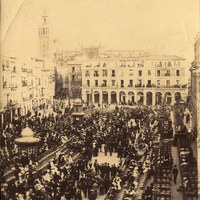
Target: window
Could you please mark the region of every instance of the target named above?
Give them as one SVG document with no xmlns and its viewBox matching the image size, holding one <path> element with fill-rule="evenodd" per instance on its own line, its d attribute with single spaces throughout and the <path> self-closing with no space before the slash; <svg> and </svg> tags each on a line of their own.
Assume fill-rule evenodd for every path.
<svg viewBox="0 0 200 200">
<path fill-rule="evenodd" d="M 152 86 L 151 81 L 152 80 L 148 80 L 147 87 L 151 87 Z"/>
<path fill-rule="evenodd" d="M 162 62 L 161 63 L 160 61 L 159 66 L 162 67 Z"/>
<path fill-rule="evenodd" d="M 139 70 L 138 73 L 139 76 L 142 76 L 142 70 Z"/>
<path fill-rule="evenodd" d="M 160 80 L 157 80 L 157 87 L 160 87 Z"/>
<path fill-rule="evenodd" d="M 113 80 L 112 81 L 112 86 L 115 86 L 115 82 L 117 81 Z"/>
<path fill-rule="evenodd" d="M 170 70 L 166 70 L 165 76 L 170 76 Z"/>
<path fill-rule="evenodd" d="M 87 80 L 87 86 L 90 87 L 90 80 Z"/>
<path fill-rule="evenodd" d="M 166 86 L 169 87 L 170 87 L 170 80 L 166 80 Z"/>
<path fill-rule="evenodd" d="M 98 87 L 98 80 L 95 80 L 95 87 Z"/>
<path fill-rule="evenodd" d="M 151 70 L 148 70 L 148 75 L 151 75 Z"/>
<path fill-rule="evenodd" d="M 75 72 L 75 67 L 72 67 L 72 72 Z"/>
<path fill-rule="evenodd" d="M 107 87 L 107 80 L 103 80 L 103 84 L 102 85 L 103 87 Z"/>
<path fill-rule="evenodd" d="M 115 77 L 115 70 L 112 70 L 112 77 Z"/>
<path fill-rule="evenodd" d="M 157 70 L 157 76 L 160 76 L 160 70 Z"/>
<path fill-rule="evenodd" d="M 121 80 L 121 87 L 124 87 L 124 80 Z"/>
<path fill-rule="evenodd" d="M 99 76 L 99 74 L 97 70 L 94 71 L 94 76 L 97 77 Z"/>
<path fill-rule="evenodd" d="M 168 63 L 168 66 L 172 66 L 170 60 Z"/>
<path fill-rule="evenodd" d="M 2 70 L 4 71 L 5 70 L 5 66 L 2 62 Z"/>
<path fill-rule="evenodd" d="M 75 75 L 72 75 L 72 79 L 74 82 L 75 78 Z"/>
<path fill-rule="evenodd" d="M 133 80 L 129 80 L 129 87 L 133 87 Z"/>
<path fill-rule="evenodd" d="M 180 70 L 176 70 L 176 76 L 180 76 Z"/>
<path fill-rule="evenodd" d="M 85 73 L 85 77 L 89 77 L 90 75 L 90 73 L 88 69 Z"/>
<path fill-rule="evenodd" d="M 103 70 L 103 75 L 104 77 L 107 76 L 107 70 Z"/>
</svg>

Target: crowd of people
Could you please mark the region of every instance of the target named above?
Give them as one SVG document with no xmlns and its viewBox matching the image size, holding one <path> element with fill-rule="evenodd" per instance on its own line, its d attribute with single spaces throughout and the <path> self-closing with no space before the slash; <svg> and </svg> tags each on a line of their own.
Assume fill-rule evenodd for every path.
<svg viewBox="0 0 200 200">
<path fill-rule="evenodd" d="M 59 104 L 53 105 L 53 112 L 38 112 L 33 115 L 32 114 L 14 119 L 12 127 L 6 127 L 3 131 L 3 151 L 7 151 L 8 153 L 3 154 L 3 162 L 7 159 L 6 155 L 10 158 L 10 163 L 5 164 L 3 170 L 13 161 L 15 162 L 16 176 L 14 180 L 9 182 L 4 181 L 2 185 L 2 195 L 3 199 L 59 199 L 73 199 L 80 200 L 84 198 L 95 200 L 98 195 L 103 195 L 107 194 L 107 199 L 114 200 L 120 191 L 122 187 L 127 186 L 126 196 L 135 197 L 138 186 L 138 176 L 145 174 L 152 175 L 155 173 L 151 158 L 146 156 L 153 144 L 153 142 L 158 135 L 156 130 L 158 126 L 158 119 L 162 109 L 149 107 L 121 108 L 116 107 L 112 112 L 107 112 L 103 113 L 98 111 L 94 113 L 88 118 L 84 118 L 82 123 L 76 124 L 71 122 L 69 119 L 70 108 L 65 109 L 65 113 L 59 108 Z M 70 155 L 61 152 L 53 159 L 48 163 L 44 170 L 38 171 L 34 171 L 34 164 L 38 158 L 30 157 L 23 163 L 20 155 L 14 150 L 14 139 L 20 136 L 21 131 L 27 124 L 34 132 L 37 137 L 41 138 L 41 143 L 40 154 L 64 143 L 70 151 Z M 100 164 L 97 159 L 92 163 L 92 157 L 97 157 L 99 152 L 103 152 L 105 156 L 112 156 L 115 152 L 120 161 L 118 166 L 111 165 L 107 162 Z M 152 191 L 153 183 L 146 189 L 148 198 L 152 197 Z M 78 154 L 78 160 L 73 160 L 74 154 Z M 24 172 L 22 176 L 18 175 L 23 167 Z M 127 170 L 122 170 L 123 165 Z"/>
<path fill-rule="evenodd" d="M 97 156 L 99 151 L 103 151 L 106 156 L 108 152 L 111 156 L 113 152 L 117 152 L 119 158 L 129 157 L 131 158 L 137 155 L 137 149 L 139 145 L 134 146 L 133 143 L 136 137 L 136 132 L 139 132 L 140 126 L 143 130 L 144 121 L 146 123 L 150 123 L 149 117 L 149 113 L 154 113 L 147 109 L 143 109 L 139 108 L 130 110 L 117 109 L 111 113 L 109 113 L 102 115 L 98 112 L 94 114 L 89 118 L 85 119 L 83 123 L 78 125 L 71 124 L 66 117 L 66 115 L 60 112 L 58 105 L 57 105 L 52 108 L 57 112 L 45 113 L 45 109 L 41 112 L 36 112 L 34 116 L 30 113 L 24 117 L 18 117 L 13 120 L 12 126 L 6 127 L 2 135 L 3 149 L 7 151 L 6 157 L 4 153 L 2 162 L 4 165 L 3 171 L 7 165 L 11 164 L 11 160 L 15 162 L 16 176 L 16 181 L 10 184 L 6 184 L 5 190 L 7 195 L 13 196 L 13 191 L 19 194 L 20 189 L 16 189 L 19 185 L 25 187 L 28 183 L 32 183 L 35 181 L 29 179 L 33 178 L 31 171 L 34 162 L 37 158 L 30 157 L 27 159 L 26 155 L 19 155 L 15 150 L 14 138 L 20 137 L 21 130 L 27 125 L 34 131 L 36 136 L 41 138 L 42 145 L 39 152 L 41 153 L 50 149 L 55 145 L 61 145 L 64 136 L 66 141 L 71 138 L 68 148 L 70 148 L 73 153 L 78 153 L 83 152 L 81 156 L 89 163 L 92 157 L 93 156 Z M 95 163 L 95 173 L 100 175 L 107 184 L 107 188 L 105 182 L 103 189 L 101 188 L 101 194 L 106 193 L 110 187 L 112 180 L 116 174 L 120 174 L 116 166 L 110 166 L 107 162 L 104 166 L 97 167 Z M 26 177 L 24 180 L 16 174 L 20 173 L 21 166 L 29 170 L 24 170 L 26 173 Z M 143 142 L 149 137 L 146 130 L 138 139 L 139 143 Z M 86 163 L 84 169 L 82 166 L 82 171 L 85 170 L 83 176 L 87 178 L 87 172 L 88 168 Z M 135 126 L 127 123 L 133 118 L 135 118 Z M 76 164 L 79 176 L 81 173 L 80 166 Z M 103 171 L 104 168 L 111 173 L 109 175 Z M 120 186 L 119 181 L 115 184 L 119 190 Z M 34 194 L 36 193 L 35 189 L 30 187 L 28 191 L 32 189 Z M 59 169 L 57 174 L 61 175 L 61 170 Z M 10 162 L 10 163 L 6 162 L 7 157 Z M 63 163 L 56 159 L 55 163 L 58 162 Z M 8 135 L 10 136 L 10 140 L 8 139 Z M 121 180 L 120 176 L 117 180 Z M 83 187 L 78 189 L 83 190 Z M 22 190 L 27 192 L 26 189 Z"/>
</svg>

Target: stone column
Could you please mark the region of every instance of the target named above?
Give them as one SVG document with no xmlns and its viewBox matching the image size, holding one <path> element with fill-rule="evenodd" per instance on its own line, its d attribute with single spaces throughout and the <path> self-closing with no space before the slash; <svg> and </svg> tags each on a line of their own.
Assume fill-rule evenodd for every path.
<svg viewBox="0 0 200 200">
<path fill-rule="evenodd" d="M 155 94 L 156 93 L 152 92 L 152 106 L 156 105 L 153 103 L 155 102 L 154 98 Z"/>
<path fill-rule="evenodd" d="M 143 105 L 146 105 L 146 100 L 147 98 L 146 97 L 147 93 L 145 92 L 143 92 L 144 96 L 143 94 Z"/>
</svg>

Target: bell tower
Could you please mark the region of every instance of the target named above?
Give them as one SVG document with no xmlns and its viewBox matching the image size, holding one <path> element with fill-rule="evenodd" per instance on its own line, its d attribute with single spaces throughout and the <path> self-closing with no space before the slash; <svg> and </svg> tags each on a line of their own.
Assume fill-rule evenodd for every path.
<svg viewBox="0 0 200 200">
<path fill-rule="evenodd" d="M 50 56 L 50 40 L 49 35 L 50 37 L 49 32 L 49 25 L 48 18 L 45 11 L 44 12 L 42 18 L 42 22 L 39 28 L 38 29 L 38 35 L 40 42 L 39 40 L 40 44 L 40 54 L 42 57 L 49 58 Z"/>
</svg>

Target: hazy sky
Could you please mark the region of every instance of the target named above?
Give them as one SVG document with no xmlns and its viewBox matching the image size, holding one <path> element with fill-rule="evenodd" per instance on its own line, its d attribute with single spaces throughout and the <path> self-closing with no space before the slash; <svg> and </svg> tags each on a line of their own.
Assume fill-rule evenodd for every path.
<svg viewBox="0 0 200 200">
<path fill-rule="evenodd" d="M 1 40 L 3 40 L 3 50 L 2 54 L 14 54 L 19 53 L 30 55 L 38 55 L 38 44 L 37 30 L 41 23 L 41 17 L 45 8 L 48 16 L 51 30 L 51 41 L 56 40 L 58 46 L 67 49 L 79 48 L 81 44 L 82 46 L 94 45 L 100 45 L 107 49 L 149 49 L 158 50 L 167 54 L 175 54 L 187 58 L 190 62 L 193 58 L 193 48 L 195 36 L 199 30 L 200 19 L 199 18 L 199 0 L 23 0 L 2 0 L 2 15 Z"/>
</svg>

